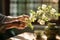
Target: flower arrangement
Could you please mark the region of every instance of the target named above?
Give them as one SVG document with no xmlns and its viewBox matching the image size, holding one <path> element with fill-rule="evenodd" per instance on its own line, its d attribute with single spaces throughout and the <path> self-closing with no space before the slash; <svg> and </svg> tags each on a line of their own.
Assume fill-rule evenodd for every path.
<svg viewBox="0 0 60 40">
<path fill-rule="evenodd" d="M 43 5 L 38 7 L 37 11 L 35 11 L 31 10 L 29 14 L 30 14 L 29 20 L 28 21 L 28 25 L 33 28 L 32 24 L 31 23 L 31 22 L 35 22 L 36 19 L 37 21 L 40 25 L 45 25 L 46 20 L 47 22 L 51 20 L 52 19 L 53 19 L 57 20 L 60 15 L 54 8 L 51 7 L 53 6 L 43 4 Z"/>
</svg>

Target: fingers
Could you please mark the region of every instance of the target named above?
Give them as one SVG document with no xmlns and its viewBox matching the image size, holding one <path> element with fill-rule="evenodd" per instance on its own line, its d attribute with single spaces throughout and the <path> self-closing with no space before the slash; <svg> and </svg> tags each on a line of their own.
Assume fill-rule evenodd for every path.
<svg viewBox="0 0 60 40">
<path fill-rule="evenodd" d="M 12 20 L 4 23 L 7 24 L 7 29 L 15 28 L 20 29 L 25 29 L 27 27 L 26 20 L 26 19 L 30 17 L 27 15 L 25 15 L 23 16 L 14 17 L 10 16 L 7 17 L 14 19 Z"/>
<path fill-rule="evenodd" d="M 6 17 L 11 18 L 17 18 L 19 17 L 8 16 Z"/>
<path fill-rule="evenodd" d="M 5 22 L 4 23 L 4 24 L 8 24 L 15 23 L 20 23 L 20 21 L 18 20 L 11 20 L 13 21 Z"/>
</svg>

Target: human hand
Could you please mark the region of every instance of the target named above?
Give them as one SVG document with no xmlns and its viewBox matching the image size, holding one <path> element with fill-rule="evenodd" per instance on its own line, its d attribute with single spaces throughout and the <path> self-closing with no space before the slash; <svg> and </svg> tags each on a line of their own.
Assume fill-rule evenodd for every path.
<svg viewBox="0 0 60 40">
<path fill-rule="evenodd" d="M 27 27 L 26 20 L 29 17 L 27 15 L 24 15 L 24 16 L 18 16 L 18 17 L 9 17 L 10 18 L 10 20 L 4 23 L 6 24 L 6 29 L 17 28 L 17 29 L 25 29 Z M 11 20 L 12 19 L 12 20 Z"/>
</svg>

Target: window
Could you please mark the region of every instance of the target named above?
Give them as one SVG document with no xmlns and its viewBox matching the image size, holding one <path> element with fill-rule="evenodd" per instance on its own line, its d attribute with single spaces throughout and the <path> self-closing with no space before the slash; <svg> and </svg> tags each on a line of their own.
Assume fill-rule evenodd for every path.
<svg viewBox="0 0 60 40">
<path fill-rule="evenodd" d="M 18 16 L 22 14 L 28 14 L 30 10 L 35 10 L 36 11 L 38 6 L 42 6 L 40 5 L 45 4 L 49 5 L 49 4 L 53 6 L 53 7 L 57 9 L 58 12 L 58 0 L 10 0 L 10 15 L 13 16 Z"/>
</svg>

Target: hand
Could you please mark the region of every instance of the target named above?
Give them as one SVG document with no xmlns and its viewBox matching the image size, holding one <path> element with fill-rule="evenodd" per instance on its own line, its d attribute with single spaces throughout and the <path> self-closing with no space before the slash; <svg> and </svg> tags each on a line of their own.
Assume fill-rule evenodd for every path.
<svg viewBox="0 0 60 40">
<path fill-rule="evenodd" d="M 27 28 L 26 19 L 27 18 L 29 17 L 27 16 L 20 16 L 16 17 L 9 17 L 10 20 L 4 23 L 7 24 L 6 27 L 6 29 L 16 28 L 19 29 L 25 29 L 26 26 Z M 11 21 L 11 19 L 12 19 L 12 20 Z"/>
<path fill-rule="evenodd" d="M 6 26 L 6 29 L 16 28 L 19 29 L 25 29 L 25 27 L 27 27 L 25 22 L 22 22 L 18 20 L 19 21 L 14 21 L 14 20 L 10 22 L 5 22 Z"/>
</svg>

